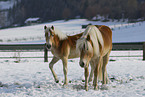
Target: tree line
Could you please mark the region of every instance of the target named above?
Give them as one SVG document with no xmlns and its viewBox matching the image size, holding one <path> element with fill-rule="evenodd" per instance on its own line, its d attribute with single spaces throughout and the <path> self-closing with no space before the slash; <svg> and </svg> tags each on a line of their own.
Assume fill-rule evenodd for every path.
<svg viewBox="0 0 145 97">
<path fill-rule="evenodd" d="M 123 18 L 126 19 L 126 18 L 131 20 L 132 19 L 136 19 L 140 18 L 145 19 L 145 0 L 17 0 L 17 3 L 13 6 L 14 7 L 9 9 L 9 13 L 8 17 L 11 22 L 15 24 L 16 23 L 20 24 L 24 23 L 25 20 L 30 17 L 40 17 L 42 21 L 43 22 L 51 20 L 65 19 L 69 19 L 74 18 L 78 16 L 81 18 L 85 18 L 90 19 L 94 17 L 95 16 L 99 15 L 103 16 L 107 19 L 119 19 Z"/>
</svg>

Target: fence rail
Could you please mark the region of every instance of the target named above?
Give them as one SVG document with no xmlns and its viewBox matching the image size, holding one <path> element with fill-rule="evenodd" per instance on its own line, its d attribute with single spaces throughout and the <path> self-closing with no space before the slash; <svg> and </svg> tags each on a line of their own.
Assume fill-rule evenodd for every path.
<svg viewBox="0 0 145 97">
<path fill-rule="evenodd" d="M 0 44 L 0 50 L 43 50 L 45 48 L 45 44 Z"/>
<path fill-rule="evenodd" d="M 0 50 L 44 50 L 45 46 L 45 44 L 0 44 Z M 127 43 L 113 43 L 113 47 L 112 50 L 143 50 L 143 46 L 144 42 L 129 42 Z"/>
<path fill-rule="evenodd" d="M 113 47 L 112 50 L 143 50 L 143 46 L 144 42 L 129 42 L 127 43 L 113 43 Z"/>
<path fill-rule="evenodd" d="M 3 51 L 13 51 L 18 50 L 25 51 L 30 50 L 28 51 L 37 50 L 44 50 L 44 61 L 47 62 L 48 60 L 48 52 L 47 54 L 48 50 L 46 48 L 45 44 L 0 44 L 0 50 Z M 129 42 L 131 43 L 127 42 L 129 43 L 113 43 L 113 47 L 112 50 L 143 50 L 143 60 L 145 60 L 145 42 Z"/>
</svg>

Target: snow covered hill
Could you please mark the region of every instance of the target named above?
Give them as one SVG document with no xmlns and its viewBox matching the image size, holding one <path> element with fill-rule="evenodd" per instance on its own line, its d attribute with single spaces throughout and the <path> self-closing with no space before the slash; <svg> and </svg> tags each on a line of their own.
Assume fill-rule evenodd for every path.
<svg viewBox="0 0 145 97">
<path fill-rule="evenodd" d="M 44 25 L 50 26 L 53 25 L 68 35 L 72 35 L 83 31 L 85 30 L 81 28 L 81 25 L 85 25 L 90 23 L 96 25 L 106 25 L 113 29 L 113 42 L 141 42 L 145 41 L 145 22 L 132 23 L 122 22 L 116 22 L 118 21 L 110 22 L 112 21 L 108 22 L 94 21 L 89 21 L 85 19 L 73 19 L 75 20 L 63 21 L 65 20 L 60 20 L 48 23 L 45 23 L 37 25 L 28 26 L 22 27 L 12 28 L 0 30 L 0 43 L 17 43 L 28 42 L 43 43 L 45 42 L 44 33 L 44 28 L 43 30 Z"/>
<path fill-rule="evenodd" d="M 0 1 L 0 9 L 3 10 L 8 9 L 13 7 L 14 3 L 16 3 L 16 0 L 9 0 L 7 1 Z"/>
</svg>

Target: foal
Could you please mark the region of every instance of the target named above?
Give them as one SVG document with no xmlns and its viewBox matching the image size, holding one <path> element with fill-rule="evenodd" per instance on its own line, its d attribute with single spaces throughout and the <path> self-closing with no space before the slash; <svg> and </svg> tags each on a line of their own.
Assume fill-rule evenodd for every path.
<svg viewBox="0 0 145 97">
<path fill-rule="evenodd" d="M 51 61 L 49 65 L 49 67 L 52 73 L 56 83 L 60 82 L 59 81 L 55 72 L 54 71 L 53 67 L 55 63 L 61 59 L 63 64 L 63 70 L 65 79 L 64 84 L 65 85 L 69 84 L 68 83 L 67 76 L 67 63 L 68 59 L 75 58 L 79 57 L 80 55 L 78 50 L 76 50 L 76 42 L 82 35 L 82 33 L 76 35 L 70 36 L 68 36 L 52 26 L 53 27 L 48 27 L 44 26 L 45 32 L 45 36 L 47 45 L 49 45 L 50 46 L 51 44 L 51 51 L 53 55 L 54 55 L 52 60 Z"/>
</svg>

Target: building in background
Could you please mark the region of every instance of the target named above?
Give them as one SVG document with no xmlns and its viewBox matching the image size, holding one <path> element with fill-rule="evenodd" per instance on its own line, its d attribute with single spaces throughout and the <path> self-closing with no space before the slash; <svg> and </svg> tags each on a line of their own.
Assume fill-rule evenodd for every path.
<svg viewBox="0 0 145 97">
<path fill-rule="evenodd" d="M 28 25 L 32 25 L 36 24 L 41 23 L 41 21 L 39 17 L 35 17 L 37 18 L 29 18 L 25 20 L 25 24 Z"/>
</svg>

